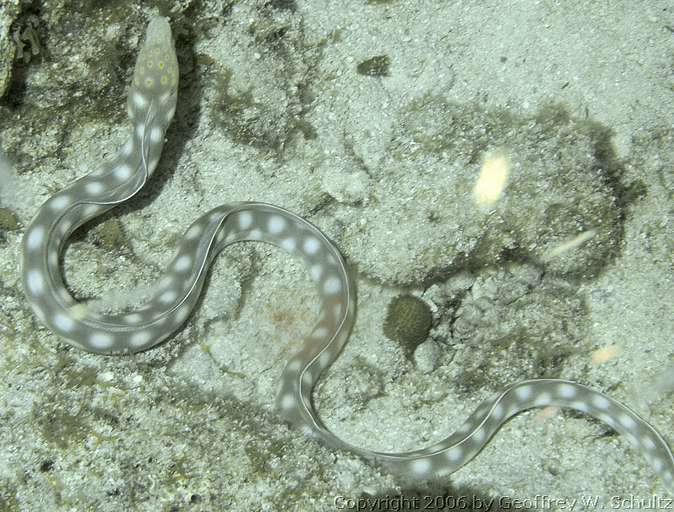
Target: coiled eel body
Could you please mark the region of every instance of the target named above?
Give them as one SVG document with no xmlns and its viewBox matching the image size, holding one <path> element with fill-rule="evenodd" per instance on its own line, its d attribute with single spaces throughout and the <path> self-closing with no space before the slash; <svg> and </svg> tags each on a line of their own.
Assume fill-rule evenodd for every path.
<svg viewBox="0 0 674 512">
<path fill-rule="evenodd" d="M 282 414 L 306 433 L 336 448 L 351 451 L 392 471 L 420 478 L 451 474 L 473 458 L 507 419 L 528 408 L 551 406 L 571 408 L 597 418 L 627 438 L 644 456 L 668 488 L 674 489 L 674 457 L 665 439 L 638 414 L 607 396 L 578 383 L 556 379 L 537 379 L 515 383 L 478 407 L 457 432 L 423 449 L 402 453 L 381 453 L 357 447 L 340 440 L 324 426 L 311 400 L 311 391 L 323 372 L 336 360 L 350 333 L 355 313 L 354 289 L 348 269 L 338 249 L 311 223 L 284 209 L 265 203 L 243 202 L 217 207 L 197 219 L 187 230 L 177 252 L 149 302 L 135 312 L 117 315 L 98 315 L 78 307 L 64 285 L 59 264 L 60 253 L 67 238 L 77 227 L 136 195 L 151 176 L 161 155 L 165 132 L 174 115 L 177 98 L 178 66 L 167 18 L 152 18 L 136 65 L 128 99 L 128 114 L 134 131 L 114 159 L 52 196 L 39 210 L 23 238 L 23 282 L 27 300 L 40 321 L 77 348 L 103 354 L 132 353 L 145 350 L 161 342 L 184 323 L 197 302 L 210 263 L 225 246 L 242 241 L 263 241 L 302 257 L 319 292 L 321 307 L 318 321 L 301 348 L 284 369 L 277 405 Z"/>
</svg>

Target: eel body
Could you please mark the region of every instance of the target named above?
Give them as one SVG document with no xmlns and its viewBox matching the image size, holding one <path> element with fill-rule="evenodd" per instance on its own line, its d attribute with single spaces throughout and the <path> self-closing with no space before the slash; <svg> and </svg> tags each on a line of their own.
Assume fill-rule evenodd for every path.
<svg viewBox="0 0 674 512">
<path fill-rule="evenodd" d="M 137 311 L 116 315 L 99 315 L 79 306 L 66 289 L 58 262 L 64 243 L 77 227 L 136 195 L 151 176 L 161 155 L 166 130 L 173 117 L 177 100 L 178 66 L 168 19 L 157 17 L 150 20 L 144 45 L 140 51 L 128 97 L 128 115 L 133 128 L 131 136 L 113 159 L 49 198 L 39 210 L 24 235 L 22 276 L 27 300 L 41 323 L 79 349 L 102 354 L 132 353 L 152 348 L 181 327 L 195 307 L 211 262 L 224 247 L 243 240 L 269 242 L 303 259 L 321 299 L 319 318 L 299 352 L 291 358 L 284 369 L 277 404 L 283 416 L 311 436 L 335 448 L 349 450 L 393 472 L 421 478 L 451 474 L 475 457 L 504 422 L 517 413 L 531 408 L 553 406 L 573 409 L 597 418 L 627 438 L 644 457 L 669 488 L 674 490 L 674 457 L 665 439 L 644 419 L 629 408 L 603 394 L 578 383 L 557 379 L 534 379 L 513 384 L 478 407 L 459 430 L 426 448 L 402 453 L 380 453 L 352 445 L 336 437 L 322 422 L 311 400 L 312 390 L 323 372 L 334 362 L 347 340 L 354 321 L 356 303 L 351 275 L 338 249 L 322 232 L 308 221 L 278 206 L 255 202 L 241 202 L 217 207 L 198 218 L 187 230 L 174 257 L 150 300 Z"/>
</svg>

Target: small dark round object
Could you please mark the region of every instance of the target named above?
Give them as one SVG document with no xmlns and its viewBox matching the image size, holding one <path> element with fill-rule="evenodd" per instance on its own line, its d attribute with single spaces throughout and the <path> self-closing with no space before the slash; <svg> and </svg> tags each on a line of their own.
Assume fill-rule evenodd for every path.
<svg viewBox="0 0 674 512">
<path fill-rule="evenodd" d="M 43 461 L 42 461 L 39 467 L 40 472 L 46 472 L 50 471 L 53 467 L 55 463 L 51 460 L 45 460 Z"/>
<path fill-rule="evenodd" d="M 404 349 L 410 353 L 422 342 L 427 338 L 432 324 L 432 314 L 428 305 L 422 300 L 412 295 L 402 295 L 393 299 L 389 304 L 386 318 L 384 323 L 383 332 L 388 338 L 401 344 Z"/>
</svg>

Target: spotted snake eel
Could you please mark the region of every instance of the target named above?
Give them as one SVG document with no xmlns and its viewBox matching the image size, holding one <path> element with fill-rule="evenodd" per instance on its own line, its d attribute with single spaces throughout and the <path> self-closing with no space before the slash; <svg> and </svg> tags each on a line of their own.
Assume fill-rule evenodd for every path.
<svg viewBox="0 0 674 512">
<path fill-rule="evenodd" d="M 273 244 L 303 259 L 318 290 L 321 302 L 319 318 L 299 352 L 290 359 L 283 371 L 277 405 L 283 416 L 306 433 L 335 448 L 348 450 L 391 471 L 420 478 L 451 474 L 475 457 L 506 420 L 524 410 L 537 407 L 554 406 L 573 409 L 595 417 L 627 438 L 644 456 L 669 489 L 674 488 L 674 457 L 666 441 L 649 423 L 633 411 L 608 396 L 575 382 L 558 379 L 533 379 L 509 385 L 497 395 L 481 404 L 457 432 L 423 449 L 401 453 L 382 453 L 354 446 L 336 437 L 322 422 L 311 399 L 312 390 L 323 372 L 335 361 L 348 338 L 355 316 L 355 294 L 348 268 L 337 247 L 310 222 L 278 206 L 256 202 L 242 202 L 220 206 L 204 214 L 189 227 L 153 296 L 142 308 L 128 314 L 104 315 L 73 307 L 77 304 L 65 287 L 58 260 L 65 242 L 77 227 L 135 196 L 155 171 L 164 143 L 165 132 L 174 115 L 177 101 L 178 65 L 168 20 L 159 16 L 151 20 L 137 61 L 128 98 L 128 115 L 134 131 L 114 158 L 47 199 L 24 234 L 22 257 L 22 277 L 28 303 L 43 324 L 77 348 L 101 354 L 135 353 L 155 346 L 184 324 L 198 300 L 210 264 L 224 247 L 240 241 L 260 241 Z"/>
</svg>

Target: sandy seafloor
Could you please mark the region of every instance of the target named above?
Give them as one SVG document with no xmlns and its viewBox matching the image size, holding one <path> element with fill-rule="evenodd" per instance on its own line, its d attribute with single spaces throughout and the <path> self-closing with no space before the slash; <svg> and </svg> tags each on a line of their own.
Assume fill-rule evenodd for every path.
<svg viewBox="0 0 674 512">
<path fill-rule="evenodd" d="M 672 195 L 674 191 L 674 8 L 667 0 L 602 2 L 349 0 L 341 1 L 117 1 L 98 8 L 96 2 L 8 0 L 0 9 L 0 141 L 3 153 L 0 228 L 0 510 L 194 511 L 347 509 L 357 497 L 403 497 L 450 496 L 460 505 L 493 498 L 529 508 L 562 510 L 565 500 L 599 498 L 600 507 L 647 508 L 669 494 L 641 454 L 599 422 L 575 413 L 536 409 L 511 419 L 476 458 L 452 476 L 422 483 L 386 474 L 348 453 L 331 450 L 285 425 L 274 412 L 274 396 L 283 365 L 313 325 L 318 299 L 302 263 L 265 244 L 241 244 L 227 249 L 214 266 L 203 301 L 182 330 L 160 347 L 128 357 L 102 357 L 74 349 L 37 323 L 22 294 L 19 269 L 20 239 L 37 208 L 52 194 L 114 154 L 126 138 L 125 100 L 138 46 L 150 15 L 169 15 L 176 34 L 181 83 L 176 118 L 167 135 L 167 148 L 151 183 L 138 197 L 78 231 L 65 249 L 64 270 L 70 291 L 96 309 L 137 303 L 161 274 L 183 232 L 198 215 L 226 201 L 259 200 L 283 206 L 312 220 L 334 240 L 355 268 L 359 301 L 356 327 L 341 357 L 320 382 L 314 396 L 326 424 L 345 440 L 374 449 L 395 451 L 422 446 L 455 430 L 481 401 L 509 382 L 543 375 L 578 380 L 630 405 L 674 441 L 672 245 Z M 382 327 L 390 299 L 404 292 L 420 296 L 430 305 L 435 321 L 428 339 L 411 355 L 383 334 Z M 471 190 L 485 157 L 504 154 L 510 164 L 509 179 L 500 201 L 486 210 L 473 205 Z M 596 236 L 564 252 L 555 249 L 589 230 Z"/>
</svg>

